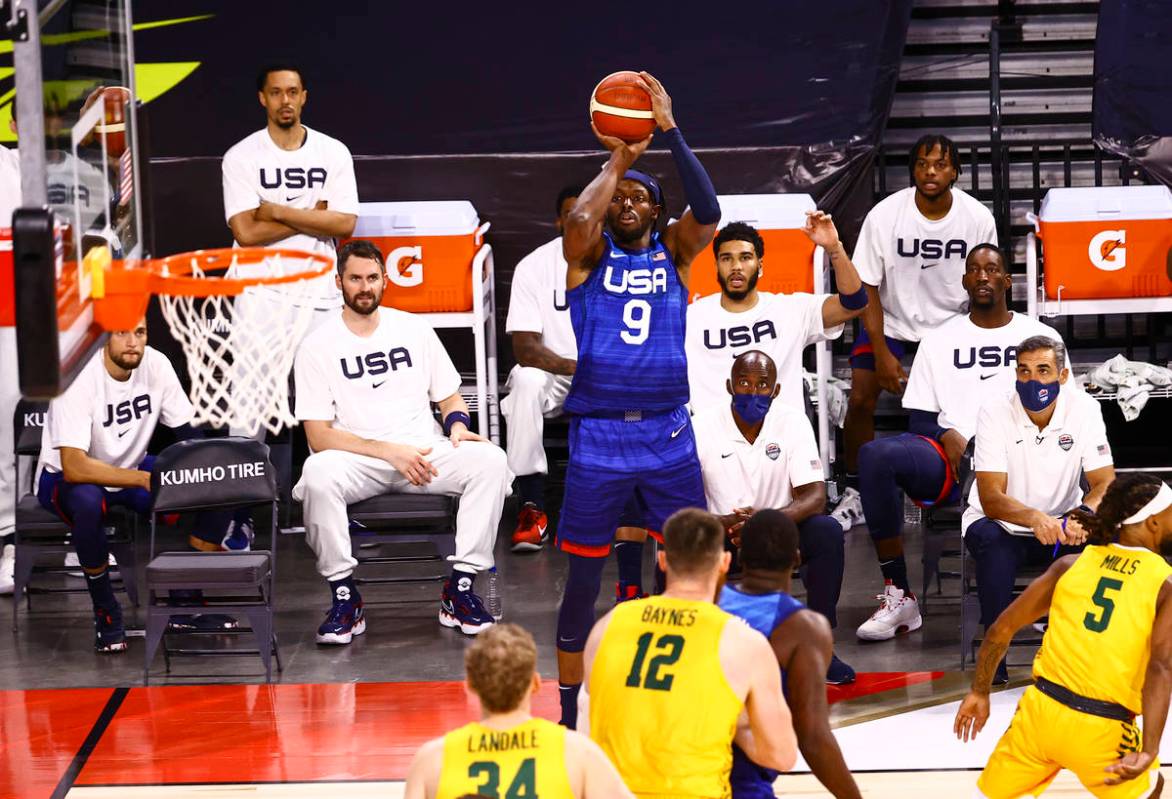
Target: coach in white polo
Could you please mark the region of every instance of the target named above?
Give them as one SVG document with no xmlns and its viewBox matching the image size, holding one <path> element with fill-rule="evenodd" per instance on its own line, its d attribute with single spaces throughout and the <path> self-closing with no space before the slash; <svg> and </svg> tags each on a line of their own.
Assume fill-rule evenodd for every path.
<svg viewBox="0 0 1172 799">
<path fill-rule="evenodd" d="M 496 532 L 511 477 L 503 451 L 471 431 L 467 407 L 459 392 L 461 379 L 433 329 L 419 316 L 379 306 L 387 278 L 382 253 L 370 242 L 354 239 L 337 252 L 337 282 L 345 300 L 343 309 L 304 339 L 295 360 L 296 416 L 303 423 L 312 454 L 306 461 L 293 497 L 303 502 L 307 542 L 317 556 L 317 570 L 330 584 L 333 604 L 317 634 L 319 644 L 346 644 L 366 630 L 362 601 L 351 575 L 357 563 L 351 552 L 347 505 L 385 492 L 430 493 L 460 496 L 452 574 L 443 586 L 439 622 L 474 635 L 494 623 L 472 587 L 476 574 L 492 568 Z M 433 417 L 432 402 L 438 406 L 443 426 Z"/>
<path fill-rule="evenodd" d="M 1066 363 L 1065 347 L 1058 340 L 1034 335 L 1017 345 L 1015 393 L 984 405 L 978 418 L 974 462 L 976 481 L 961 522 L 965 544 L 975 561 L 983 624 L 990 625 L 1011 602 L 1018 566 L 1028 563 L 1043 565 L 1085 543 L 1086 532 L 1068 513 L 1081 507 L 1094 512 L 1115 474 L 1111 450 L 1099 402 L 1073 386 Z M 1084 476 L 1090 488 L 1085 494 L 1079 482 Z M 1003 662 L 998 677 L 1005 677 Z"/>
<path fill-rule="evenodd" d="M 766 353 L 752 349 L 733 360 L 725 386 L 725 402 L 697 413 L 692 420 L 709 512 L 719 516 L 734 543 L 739 541 L 739 529 L 755 511 L 767 508 L 783 511 L 798 526 L 803 580 L 807 589 L 809 607 L 825 616 L 833 627 L 837 622 L 836 607 L 841 589 L 844 566 L 844 533 L 837 521 L 823 513 L 826 501 L 826 488 L 814 432 L 804 412 L 776 400 L 781 390 L 773 360 Z M 833 656 L 826 678 L 831 684 L 853 683 L 856 674 L 848 665 Z"/>
<path fill-rule="evenodd" d="M 695 413 L 715 405 L 727 405 L 728 395 L 724 383 L 733 358 L 752 349 L 768 353 L 776 365 L 781 403 L 805 412 L 802 357 L 807 345 L 840 337 L 845 323 L 863 313 L 867 295 L 856 271 L 842 245 L 830 215 L 820 212 L 808 213 L 803 232 L 826 251 L 835 273 L 839 294 L 831 295 L 802 293 L 778 294 L 757 291 L 757 283 L 764 269 L 764 241 L 756 229 L 744 222 L 732 222 L 721 229 L 712 241 L 720 292 L 697 300 L 688 307 L 685 345 L 688 362 L 690 403 Z"/>
<path fill-rule="evenodd" d="M 514 485 L 520 500 L 519 514 L 512 540 L 513 551 L 530 551 L 540 549 L 549 527 L 544 505 L 545 482 L 548 468 L 543 442 L 544 419 L 560 415 L 576 366 L 576 341 L 570 320 L 565 287 L 567 264 L 563 254 L 561 234 L 564 222 L 581 191 L 580 186 L 566 186 L 557 195 L 555 223 L 559 236 L 537 248 L 519 262 L 513 274 L 506 326 L 517 363 L 510 372 L 507 383 L 509 393 L 501 403 L 501 411 L 506 421 L 506 450 L 510 469 L 516 476 Z"/>
</svg>

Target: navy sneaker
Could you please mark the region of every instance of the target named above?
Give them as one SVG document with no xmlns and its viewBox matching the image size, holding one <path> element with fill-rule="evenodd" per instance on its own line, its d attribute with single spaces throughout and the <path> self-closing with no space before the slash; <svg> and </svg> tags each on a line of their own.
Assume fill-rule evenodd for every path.
<svg viewBox="0 0 1172 799">
<path fill-rule="evenodd" d="M 837 654 L 832 654 L 832 658 L 828 667 L 825 682 L 830 685 L 846 685 L 853 684 L 856 680 L 856 674 L 854 669 L 838 658 Z"/>
<path fill-rule="evenodd" d="M 352 641 L 353 636 L 363 634 L 366 629 L 362 600 L 360 595 L 346 586 L 340 586 L 335 589 L 334 601 L 325 619 L 317 630 L 316 639 L 317 644 L 346 645 Z"/>
<path fill-rule="evenodd" d="M 460 629 L 464 634 L 475 635 L 492 626 L 495 622 L 491 614 L 486 610 L 480 597 L 471 591 L 470 580 L 465 590 L 459 590 L 462 586 L 453 586 L 450 578 L 444 583 L 441 599 L 439 618 L 441 625 Z"/>
<path fill-rule="evenodd" d="M 250 551 L 255 535 L 252 518 L 250 517 L 243 521 L 231 520 L 221 544 L 221 549 L 225 551 Z"/>
<path fill-rule="evenodd" d="M 120 605 L 116 602 L 110 607 L 96 607 L 94 613 L 95 635 L 95 651 L 99 653 L 111 653 L 125 651 L 127 647 L 126 638 Z"/>
</svg>

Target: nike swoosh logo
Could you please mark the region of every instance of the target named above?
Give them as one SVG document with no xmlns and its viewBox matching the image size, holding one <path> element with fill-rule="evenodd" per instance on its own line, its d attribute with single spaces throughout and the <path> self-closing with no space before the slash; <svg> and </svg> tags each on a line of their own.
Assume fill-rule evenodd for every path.
<svg viewBox="0 0 1172 799">
<path fill-rule="evenodd" d="M 676 430 L 671 433 L 670 438 L 674 439 L 687 427 L 687 423 Z"/>
<path fill-rule="evenodd" d="M 621 252 L 611 251 L 610 256 L 616 258 L 620 257 L 624 257 L 625 254 Z"/>
<path fill-rule="evenodd" d="M 1017 444 L 1023 443 L 1024 439 L 1020 439 L 1015 442 Z"/>
<path fill-rule="evenodd" d="M 539 536 L 544 537 L 547 529 L 547 525 L 539 525 L 538 530 Z"/>
<path fill-rule="evenodd" d="M 378 388 L 386 382 L 385 380 L 373 384 L 371 388 L 376 389 Z"/>
<path fill-rule="evenodd" d="M 735 453 L 729 453 L 727 454 L 723 454 L 721 455 L 722 459 L 724 459 L 732 456 Z"/>
<path fill-rule="evenodd" d="M 996 373 L 992 374 L 986 375 L 981 375 L 979 379 L 982 381 L 992 378 L 996 376 Z"/>
<path fill-rule="evenodd" d="M 301 198 L 303 195 L 295 195 L 293 196 L 286 196 L 286 202 L 292 202 L 296 200 Z"/>
<path fill-rule="evenodd" d="M 558 640 L 560 644 L 561 643 L 568 643 L 574 641 L 574 637 L 567 637 L 559 636 Z"/>
<path fill-rule="evenodd" d="M 118 432 L 117 436 L 120 440 L 127 432 L 128 434 L 129 430 L 124 430 L 119 432 Z"/>
<path fill-rule="evenodd" d="M 938 266 L 938 261 L 937 263 L 925 264 L 921 264 L 921 269 L 927 269 L 932 268 Z"/>
</svg>

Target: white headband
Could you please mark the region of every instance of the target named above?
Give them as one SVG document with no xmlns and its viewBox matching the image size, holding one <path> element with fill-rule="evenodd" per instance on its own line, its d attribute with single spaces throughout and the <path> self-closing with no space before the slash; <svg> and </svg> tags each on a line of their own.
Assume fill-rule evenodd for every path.
<svg viewBox="0 0 1172 799">
<path fill-rule="evenodd" d="M 1153 498 L 1134 514 L 1123 520 L 1121 524 L 1133 524 L 1142 522 L 1172 506 L 1172 489 L 1164 482 Z"/>
</svg>

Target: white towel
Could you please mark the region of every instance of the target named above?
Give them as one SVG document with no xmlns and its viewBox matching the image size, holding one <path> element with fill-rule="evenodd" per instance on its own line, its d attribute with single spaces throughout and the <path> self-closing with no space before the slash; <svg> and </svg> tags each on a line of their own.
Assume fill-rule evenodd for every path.
<svg viewBox="0 0 1172 799">
<path fill-rule="evenodd" d="M 1172 370 L 1146 362 L 1130 361 L 1120 354 L 1086 373 L 1080 381 L 1092 395 L 1097 391 L 1117 393 L 1116 399 L 1126 421 L 1132 421 L 1139 416 L 1154 389 L 1172 385 Z"/>
</svg>

